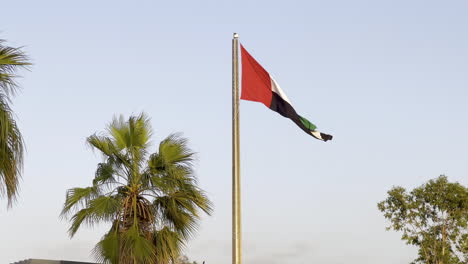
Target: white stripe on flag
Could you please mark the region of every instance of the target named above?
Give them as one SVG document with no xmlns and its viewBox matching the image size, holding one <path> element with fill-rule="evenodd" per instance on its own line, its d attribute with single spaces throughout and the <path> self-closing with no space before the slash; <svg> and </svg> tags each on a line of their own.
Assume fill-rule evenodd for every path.
<svg viewBox="0 0 468 264">
<path fill-rule="evenodd" d="M 314 131 L 310 131 L 311 134 L 317 138 L 323 140 L 322 136 L 321 138 L 321 133 L 319 131 L 315 130 Z"/>
<path fill-rule="evenodd" d="M 287 102 L 292 106 L 292 105 L 288 98 L 284 93 L 276 81 L 270 76 L 272 91 L 279 95 L 279 96 Z"/>
</svg>

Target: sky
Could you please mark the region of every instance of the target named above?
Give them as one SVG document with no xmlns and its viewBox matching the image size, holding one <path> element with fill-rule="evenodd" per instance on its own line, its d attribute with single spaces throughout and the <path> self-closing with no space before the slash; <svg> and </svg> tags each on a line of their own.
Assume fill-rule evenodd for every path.
<svg viewBox="0 0 468 264">
<path fill-rule="evenodd" d="M 411 189 L 442 174 L 465 185 L 468 181 L 468 28 L 468 1 L 401 0 L 383 1 L 361 0 L 217 1 L 3 1 L 0 19 L 0 36 L 11 46 L 22 46 L 34 63 L 30 70 L 21 72 L 21 91 L 14 99 L 13 107 L 27 146 L 20 196 L 14 207 L 7 210 L 5 200 L 0 202 L 0 263 L 8 263 L 29 258 L 38 258 L 92 261 L 91 250 L 109 226 L 82 228 L 72 240 L 67 233 L 69 222 L 59 217 L 67 188 L 89 186 L 101 157 L 85 145 L 86 137 L 105 128 L 115 115 L 133 115 L 143 111 L 149 115 L 154 129 L 153 148 L 170 133 L 182 131 L 197 155 L 196 170 L 200 185 L 214 202 L 215 210 L 212 216 L 204 216 L 197 236 L 188 243 L 185 252 L 191 259 L 208 264 L 231 263 L 231 41 L 233 32 L 239 33 L 240 41 L 276 80 L 290 99 L 297 112 L 318 126 L 320 131 L 334 135 L 334 140 L 325 143 L 308 136 L 293 123 L 258 103 L 242 101 L 240 110 L 241 136 L 243 259 L 245 264 L 300 264 L 311 263 L 334 264 L 391 264 L 408 263 L 416 257 L 417 251 L 400 240 L 400 234 L 384 230 L 388 223 L 376 207 L 393 185 Z"/>
</svg>

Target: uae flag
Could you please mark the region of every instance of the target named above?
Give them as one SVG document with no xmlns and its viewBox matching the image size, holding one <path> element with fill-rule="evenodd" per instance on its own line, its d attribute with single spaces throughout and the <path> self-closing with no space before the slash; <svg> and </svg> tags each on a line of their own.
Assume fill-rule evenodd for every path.
<svg viewBox="0 0 468 264">
<path fill-rule="evenodd" d="M 308 134 L 320 140 L 327 141 L 332 139 L 332 136 L 318 131 L 316 126 L 303 117 L 297 114 L 290 101 L 281 89 L 277 83 L 263 67 L 247 52 L 245 48 L 241 45 L 242 67 L 242 86 L 241 99 L 263 103 L 267 107 L 285 117 L 290 119 L 304 131 Z"/>
</svg>

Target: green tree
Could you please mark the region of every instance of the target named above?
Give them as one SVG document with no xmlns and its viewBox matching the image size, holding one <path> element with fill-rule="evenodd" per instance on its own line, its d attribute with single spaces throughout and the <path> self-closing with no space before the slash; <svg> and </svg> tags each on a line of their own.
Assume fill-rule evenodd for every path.
<svg viewBox="0 0 468 264">
<path fill-rule="evenodd" d="M 458 183 L 452 183 L 447 180 L 447 177 L 443 175 L 435 179 L 429 181 L 423 185 L 414 189 L 409 193 L 402 187 L 395 187 L 388 191 L 388 198 L 378 204 L 378 208 L 391 223 L 387 230 L 403 231 L 402 238 L 407 244 L 419 247 L 418 254 L 418 258 L 412 263 L 437 264 L 466 264 L 468 261 L 468 188 Z"/>
<path fill-rule="evenodd" d="M 94 249 L 94 255 L 99 262 L 117 264 L 158 264 L 175 263 L 185 242 L 195 233 L 200 217 L 200 210 L 209 215 L 212 210 L 212 204 L 203 191 L 198 187 L 193 168 L 194 153 L 187 147 L 187 140 L 176 134 L 170 135 L 160 143 L 158 151 L 154 153 L 149 153 L 150 138 L 152 133 L 148 118 L 143 114 L 131 117 L 127 120 L 122 117 L 113 120 L 107 128 L 107 133 L 91 135 L 87 140 L 88 144 L 103 155 L 103 162 L 99 163 L 91 186 L 86 188 L 71 188 L 67 192 L 62 215 L 71 219 L 69 233 L 72 238 L 83 223 L 90 226 L 100 223 L 110 223 L 111 227 Z"/>
<path fill-rule="evenodd" d="M 21 133 L 14 118 L 14 115 L 10 107 L 11 99 L 19 87 L 15 80 L 17 71 L 21 68 L 27 67 L 30 64 L 28 58 L 20 48 L 13 48 L 4 45 L 4 40 L 0 40 L 0 197 L 6 197 L 8 201 L 8 205 L 11 206 L 16 197 L 18 190 L 18 184 L 22 169 L 23 161 L 24 145 Z"/>
</svg>

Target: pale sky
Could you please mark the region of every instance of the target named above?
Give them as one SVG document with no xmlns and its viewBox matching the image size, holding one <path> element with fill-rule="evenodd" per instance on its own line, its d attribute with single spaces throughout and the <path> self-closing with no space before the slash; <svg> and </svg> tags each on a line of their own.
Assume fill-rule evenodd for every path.
<svg viewBox="0 0 468 264">
<path fill-rule="evenodd" d="M 58 218 L 68 188 L 89 185 L 100 157 L 84 145 L 86 137 L 103 129 L 115 114 L 137 114 L 144 110 L 152 119 L 155 145 L 171 132 L 183 132 L 198 155 L 197 172 L 201 184 L 215 204 L 214 216 L 204 217 L 198 236 L 189 242 L 186 253 L 191 259 L 210 264 L 231 263 L 231 40 L 233 31 L 240 33 L 240 40 L 249 51 L 275 78 L 299 113 L 317 125 L 320 131 L 334 135 L 334 141 L 323 143 L 307 135 L 289 120 L 254 102 L 241 101 L 241 139 L 244 264 L 251 264 L 376 264 L 405 264 L 416 258 L 416 250 L 400 240 L 400 234 L 384 231 L 387 223 L 375 205 L 384 198 L 387 190 L 396 185 L 412 188 L 445 173 L 451 181 L 468 183 L 468 1 L 395 0 L 389 1 L 362 0 L 350 1 L 219 1 L 3 1 L 0 19 L 0 37 L 13 46 L 23 46 L 34 62 L 30 72 L 22 72 L 22 91 L 14 100 L 14 108 L 28 147 L 19 201 L 7 212 L 5 201 L 0 202 L 0 263 L 8 263 L 28 258 L 41 258 L 91 261 L 90 251 L 108 227 L 83 228 L 71 241 L 66 232 L 69 223 Z"/>
</svg>

